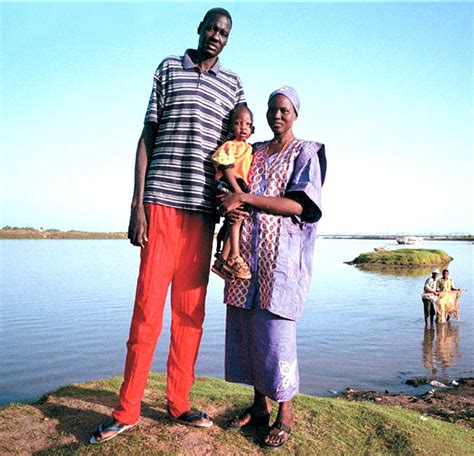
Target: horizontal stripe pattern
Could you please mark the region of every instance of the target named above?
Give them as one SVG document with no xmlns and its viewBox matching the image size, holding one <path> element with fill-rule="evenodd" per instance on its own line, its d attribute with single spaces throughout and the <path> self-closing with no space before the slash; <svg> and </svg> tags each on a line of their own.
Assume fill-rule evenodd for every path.
<svg viewBox="0 0 474 456">
<path fill-rule="evenodd" d="M 146 179 L 144 201 L 182 209 L 208 212 L 212 211 L 212 188 L 215 172 L 210 156 L 227 137 L 229 112 L 238 104 L 246 102 L 241 82 L 236 73 L 216 65 L 217 72 L 200 73 L 197 67 L 188 68 L 184 63 L 185 57 L 170 56 L 159 65 L 155 73 L 152 90 L 144 122 L 158 123 L 158 132 Z"/>
</svg>

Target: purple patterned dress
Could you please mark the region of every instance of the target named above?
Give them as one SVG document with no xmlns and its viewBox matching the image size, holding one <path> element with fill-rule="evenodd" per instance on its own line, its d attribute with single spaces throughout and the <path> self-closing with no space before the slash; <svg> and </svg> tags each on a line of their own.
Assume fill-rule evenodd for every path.
<svg viewBox="0 0 474 456">
<path fill-rule="evenodd" d="M 321 206 L 320 197 L 326 169 L 324 145 L 314 142 L 294 139 L 284 150 L 268 157 L 269 142 L 254 144 L 254 154 L 249 176 L 249 191 L 257 196 L 280 197 L 295 193 L 303 207 L 303 213 L 299 216 L 288 217 L 276 215 L 253 209 L 242 225 L 240 244 L 241 255 L 251 268 L 252 278 L 248 280 L 237 279 L 225 288 L 224 301 L 227 306 L 225 363 L 225 377 L 227 381 L 252 385 L 260 392 L 277 401 L 289 400 L 298 393 L 299 384 L 296 351 L 296 321 L 301 317 L 311 278 L 313 253 L 317 222 L 321 216 Z"/>
</svg>

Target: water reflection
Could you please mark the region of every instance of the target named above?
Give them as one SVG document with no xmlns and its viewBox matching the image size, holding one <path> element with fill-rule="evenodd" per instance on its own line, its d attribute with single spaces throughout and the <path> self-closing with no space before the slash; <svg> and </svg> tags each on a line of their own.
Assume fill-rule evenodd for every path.
<svg viewBox="0 0 474 456">
<path fill-rule="evenodd" d="M 427 277 L 431 275 L 432 268 L 431 266 L 425 267 L 392 267 L 384 265 L 356 265 L 357 268 L 365 272 L 370 273 L 393 276 L 405 276 L 418 277 L 425 276 Z M 448 267 L 448 264 L 439 267 L 440 269 L 444 269 Z"/>
<path fill-rule="evenodd" d="M 459 340 L 460 336 L 460 326 L 457 324 L 452 324 L 449 322 L 444 324 L 440 323 L 436 324 L 436 328 L 430 327 L 425 327 L 423 336 L 422 353 L 424 367 L 430 371 L 432 375 L 438 374 L 439 367 L 443 375 L 447 375 L 447 369 L 453 365 L 455 359 L 462 357 Z"/>
<path fill-rule="evenodd" d="M 0 405 L 10 401 L 36 400 L 43 394 L 64 385 L 122 374 L 139 263 L 139 252 L 125 240 L 89 241 L 19 241 L 1 240 L 0 321 Z M 318 239 L 315 272 L 304 315 L 298 324 L 300 374 L 302 393 L 328 396 L 330 389 L 342 390 L 349 386 L 367 390 L 411 391 L 412 387 L 404 383 L 408 377 L 428 376 L 431 369 L 446 369 L 444 376 L 451 378 L 474 376 L 474 350 L 469 350 L 474 338 L 474 319 L 469 312 L 473 308 L 472 293 L 462 296 L 462 323 L 453 322 L 431 335 L 427 334 L 426 370 L 422 362 L 423 313 L 420 295 L 429 270 L 422 270 L 423 277 L 411 276 L 415 271 L 362 272 L 343 263 L 344 259 L 356 257 L 360 252 L 371 250 L 380 241 Z M 211 276 L 206 303 L 205 328 L 196 370 L 196 374 L 223 378 L 225 307 L 222 303 L 223 280 Z M 456 284 L 470 289 L 474 289 L 473 244 L 453 241 L 428 242 L 426 247 L 446 250 L 456 259 L 449 267 Z M 156 349 L 153 370 L 165 372 L 169 341 L 170 312 L 167 304 L 162 335 Z M 446 333 L 459 331 L 448 345 Z M 455 345 L 459 345 L 463 358 L 455 359 L 459 353 Z"/>
</svg>

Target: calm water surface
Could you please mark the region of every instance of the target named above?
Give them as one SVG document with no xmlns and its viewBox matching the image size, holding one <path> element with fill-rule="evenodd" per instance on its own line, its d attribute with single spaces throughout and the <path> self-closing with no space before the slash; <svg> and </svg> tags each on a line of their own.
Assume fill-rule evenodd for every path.
<svg viewBox="0 0 474 456">
<path fill-rule="evenodd" d="M 474 375 L 473 250 L 474 245 L 464 242 L 426 242 L 424 247 L 443 249 L 455 258 L 449 268 L 457 286 L 470 289 L 461 300 L 461 320 L 432 330 L 425 329 L 420 294 L 428 271 L 398 275 L 362 271 L 342 263 L 383 244 L 379 241 L 343 240 L 318 240 L 313 281 L 304 316 L 298 324 L 298 347 L 302 393 L 327 396 L 331 394 L 328 390 L 342 390 L 350 385 L 358 388 L 423 393 L 423 388 L 415 389 L 404 384 L 407 378 L 422 376 L 451 379 Z M 0 244 L 1 260 L 0 354 L 0 403 L 36 400 L 44 393 L 73 382 L 81 382 L 122 374 L 140 252 L 123 240 L 75 241 L 1 240 Z M 196 370 L 197 375 L 223 377 L 225 306 L 221 302 L 223 281 L 212 274 L 209 286 L 204 334 Z M 163 332 L 156 350 L 153 371 L 165 371 L 169 334 L 169 310 L 166 310 Z"/>
</svg>

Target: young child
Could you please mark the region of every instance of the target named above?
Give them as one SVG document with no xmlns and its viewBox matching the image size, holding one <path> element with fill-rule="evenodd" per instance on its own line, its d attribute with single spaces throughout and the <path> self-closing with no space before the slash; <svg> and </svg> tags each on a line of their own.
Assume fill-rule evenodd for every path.
<svg viewBox="0 0 474 456">
<path fill-rule="evenodd" d="M 241 105 L 233 109 L 230 114 L 230 126 L 233 139 L 227 141 L 217 149 L 211 158 L 217 170 L 216 178 L 219 182 L 218 187 L 221 191 L 229 191 L 240 193 L 245 191 L 248 184 L 248 174 L 252 159 L 252 146 L 245 141 L 254 133 L 253 120 L 253 115 L 248 107 Z M 222 250 L 215 254 L 216 259 L 211 269 L 214 273 L 227 280 L 235 278 L 246 279 L 252 278 L 249 266 L 240 255 L 239 244 L 241 222 L 229 225 Z"/>
</svg>

